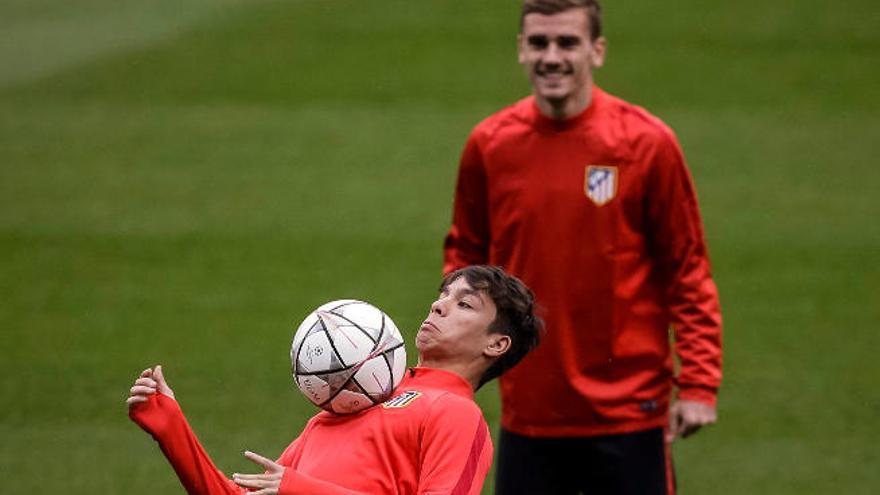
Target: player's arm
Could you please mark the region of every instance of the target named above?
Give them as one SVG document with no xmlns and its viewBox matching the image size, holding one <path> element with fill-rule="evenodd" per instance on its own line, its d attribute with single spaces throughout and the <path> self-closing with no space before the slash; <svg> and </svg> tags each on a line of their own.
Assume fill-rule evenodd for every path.
<svg viewBox="0 0 880 495">
<path fill-rule="evenodd" d="M 190 495 L 354 495 L 367 495 L 298 473 L 289 466 L 291 457 L 297 454 L 297 441 L 293 442 L 277 462 L 248 451 L 243 455 L 264 469 L 262 474 L 234 474 L 232 480 L 228 479 L 212 462 L 188 424 L 163 375 L 161 366 L 145 370 L 136 380 L 127 400 L 130 418 L 155 439 L 177 474 L 182 484 Z"/>
<path fill-rule="evenodd" d="M 447 273 L 468 265 L 485 263 L 488 259 L 488 248 L 490 239 L 487 202 L 487 184 L 482 155 L 475 134 L 472 134 L 465 146 L 460 162 L 454 200 L 452 223 L 444 243 L 444 259 L 443 272 Z"/>
<path fill-rule="evenodd" d="M 657 144 L 652 165 L 649 189 L 648 221 L 653 230 L 652 245 L 656 251 L 659 266 L 667 283 L 667 297 L 670 315 L 675 335 L 675 350 L 680 362 L 680 370 L 678 378 L 678 401 L 672 405 L 670 412 L 670 438 L 688 435 L 697 431 L 701 426 L 716 422 L 716 397 L 721 378 L 721 317 L 718 293 L 712 277 L 694 185 L 675 137 L 671 133 Z"/>
<path fill-rule="evenodd" d="M 127 400 L 130 418 L 155 439 L 187 491 L 191 495 L 240 495 L 246 492 L 222 474 L 216 467 L 202 447 L 186 420 L 175 398 L 172 390 L 165 380 L 160 365 L 141 373 L 130 390 L 130 395 Z"/>
<path fill-rule="evenodd" d="M 483 483 L 492 463 L 493 449 L 488 428 L 478 407 L 470 400 L 449 394 L 440 398 L 431 406 L 431 410 L 422 428 L 421 448 L 419 453 L 420 471 L 418 493 L 427 495 L 454 494 L 478 495 L 481 491 Z"/>
</svg>

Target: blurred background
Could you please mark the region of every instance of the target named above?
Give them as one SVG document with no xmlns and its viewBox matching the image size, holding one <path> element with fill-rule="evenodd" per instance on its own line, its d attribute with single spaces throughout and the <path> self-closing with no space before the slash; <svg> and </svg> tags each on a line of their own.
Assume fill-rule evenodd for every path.
<svg viewBox="0 0 880 495">
<path fill-rule="evenodd" d="M 527 82 L 514 57 L 519 2 L 512 0 L 188 0 L 0 0 L 0 455 L 5 493 L 184 493 L 154 442 L 127 419 L 124 401 L 132 379 L 149 364 L 160 363 L 204 445 L 224 472 L 253 470 L 240 454 L 245 448 L 276 457 L 315 411 L 293 386 L 287 350 L 296 324 L 319 303 L 338 298 L 363 298 L 383 308 L 409 336 L 410 363 L 416 362 L 411 338 L 436 293 L 459 153 L 469 131 L 481 118 L 529 93 Z M 720 423 L 674 446 L 680 494 L 880 494 L 880 358 L 880 220 L 880 12 L 873 0 L 745 0 L 737 2 L 610 0 L 604 3 L 610 56 L 597 78 L 600 86 L 657 114 L 677 131 L 695 178 L 725 318 L 725 379 L 719 402 Z M 499 415 L 494 384 L 477 395 L 494 432 Z"/>
</svg>

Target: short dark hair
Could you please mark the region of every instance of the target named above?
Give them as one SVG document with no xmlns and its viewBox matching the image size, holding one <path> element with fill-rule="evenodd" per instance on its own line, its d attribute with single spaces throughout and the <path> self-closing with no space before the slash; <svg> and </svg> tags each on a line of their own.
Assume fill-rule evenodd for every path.
<svg viewBox="0 0 880 495">
<path fill-rule="evenodd" d="M 586 9 L 588 15 L 590 35 L 591 40 L 594 41 L 602 35 L 602 15 L 601 7 L 598 0 L 524 0 L 521 11 L 520 24 L 520 31 L 522 29 L 525 16 L 532 13 L 538 13 L 544 15 L 551 15 L 573 9 L 580 8 Z"/>
<path fill-rule="evenodd" d="M 499 376 L 517 364 L 525 355 L 539 344 L 543 329 L 543 322 L 535 313 L 534 294 L 524 283 L 499 267 L 486 265 L 472 265 L 447 274 L 439 287 L 441 292 L 462 276 L 473 289 L 485 291 L 496 306 L 497 313 L 495 319 L 489 327 L 489 332 L 504 334 L 511 338 L 510 348 L 493 363 L 482 375 L 477 388 Z"/>
</svg>

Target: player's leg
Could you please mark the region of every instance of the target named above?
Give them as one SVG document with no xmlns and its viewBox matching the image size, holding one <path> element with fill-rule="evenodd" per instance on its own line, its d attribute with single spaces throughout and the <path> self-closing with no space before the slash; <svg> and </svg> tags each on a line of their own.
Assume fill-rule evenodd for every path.
<svg viewBox="0 0 880 495">
<path fill-rule="evenodd" d="M 578 491 L 575 484 L 575 477 L 573 473 L 573 459 L 566 454 L 570 450 L 567 444 L 571 439 L 543 438 L 526 437 L 509 432 L 501 428 L 498 449 L 496 453 L 495 495 L 539 495 L 543 494 L 564 495 L 577 495 Z"/>
<path fill-rule="evenodd" d="M 674 495 L 674 485 L 671 461 L 662 428 L 639 432 L 593 437 L 589 439 L 593 467 L 582 479 L 581 486 L 585 494 L 640 495 Z"/>
</svg>

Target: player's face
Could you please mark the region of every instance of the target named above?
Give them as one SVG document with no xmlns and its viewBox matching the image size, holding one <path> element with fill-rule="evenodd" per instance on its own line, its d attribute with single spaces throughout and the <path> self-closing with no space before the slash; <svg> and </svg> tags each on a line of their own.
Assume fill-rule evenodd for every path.
<svg viewBox="0 0 880 495">
<path fill-rule="evenodd" d="M 497 311 L 494 303 L 486 292 L 473 289 L 463 276 L 450 283 L 441 293 L 438 298 L 431 306 L 429 314 L 421 326 L 416 337 L 416 344 L 422 362 L 437 360 L 461 362 L 467 362 L 481 357 L 492 340 L 489 327 L 495 319 Z"/>
<path fill-rule="evenodd" d="M 563 104 L 568 100 L 586 99 L 591 91 L 593 69 L 600 67 L 604 63 L 605 39 L 601 37 L 594 41 L 590 40 L 588 11 L 582 8 L 575 8 L 551 15 L 533 13 L 525 16 L 521 32 L 518 38 L 519 52 L 519 61 L 527 69 L 535 97 L 556 107 Z"/>
</svg>

